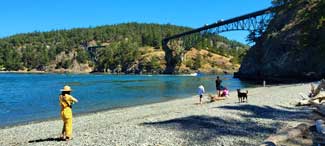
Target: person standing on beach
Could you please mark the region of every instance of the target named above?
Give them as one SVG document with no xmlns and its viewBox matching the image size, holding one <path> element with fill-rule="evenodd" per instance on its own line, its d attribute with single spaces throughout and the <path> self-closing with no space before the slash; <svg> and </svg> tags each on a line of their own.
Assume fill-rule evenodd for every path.
<svg viewBox="0 0 325 146">
<path fill-rule="evenodd" d="M 201 105 L 202 103 L 203 93 L 205 92 L 203 84 L 202 86 L 201 84 L 198 88 L 199 101 Z"/>
<path fill-rule="evenodd" d="M 221 85 L 222 81 L 219 77 L 218 75 L 216 81 L 215 79 L 216 88 L 218 95 L 219 98 L 221 95 L 220 96 L 221 92 Z"/>
<path fill-rule="evenodd" d="M 76 102 L 78 102 L 78 100 L 69 94 L 73 91 L 72 90 L 71 87 L 66 85 L 62 90 L 61 88 L 61 95 L 59 96 L 59 100 L 61 108 L 61 117 L 64 123 L 61 135 L 61 138 L 65 140 L 71 140 L 72 138 L 72 104 Z"/>
</svg>

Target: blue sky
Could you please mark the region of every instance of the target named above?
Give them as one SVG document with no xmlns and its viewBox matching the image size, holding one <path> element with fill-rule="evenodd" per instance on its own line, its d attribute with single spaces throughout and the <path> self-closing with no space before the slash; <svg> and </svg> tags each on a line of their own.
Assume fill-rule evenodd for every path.
<svg viewBox="0 0 325 146">
<path fill-rule="evenodd" d="M 47 31 L 59 29 L 65 29 L 85 27 L 91 27 L 129 22 L 159 23 L 163 25 L 167 23 L 195 28 L 208 24 L 213 23 L 221 19 L 225 20 L 234 17 L 266 8 L 271 6 L 271 0 L 87 0 L 2 0 L 0 6 L 0 18 L 2 19 L 0 23 L 0 38 L 19 33 L 23 33 L 37 31 Z M 231 39 L 244 42 L 247 35 L 246 31 L 239 31 L 237 32 L 229 32 L 220 34 Z"/>
</svg>

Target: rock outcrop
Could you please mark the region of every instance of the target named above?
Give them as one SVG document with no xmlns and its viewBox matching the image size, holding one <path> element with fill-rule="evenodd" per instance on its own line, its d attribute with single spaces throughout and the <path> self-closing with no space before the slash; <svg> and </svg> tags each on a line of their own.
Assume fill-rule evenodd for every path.
<svg viewBox="0 0 325 146">
<path fill-rule="evenodd" d="M 244 80 L 252 80 L 257 81 L 262 80 L 278 82 L 295 82 L 317 80 L 325 77 L 325 47 L 324 43 L 325 39 L 324 15 L 325 5 L 323 0 L 310 1 L 300 0 L 296 0 L 278 9 L 273 19 L 270 23 L 265 33 L 257 39 L 256 44 L 251 48 L 249 50 L 243 61 L 239 70 L 234 76 Z"/>
</svg>

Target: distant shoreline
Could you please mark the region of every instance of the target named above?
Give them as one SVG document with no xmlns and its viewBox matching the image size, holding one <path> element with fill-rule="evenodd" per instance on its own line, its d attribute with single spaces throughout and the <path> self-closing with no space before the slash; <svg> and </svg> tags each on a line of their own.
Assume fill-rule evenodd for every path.
<svg viewBox="0 0 325 146">
<path fill-rule="evenodd" d="M 54 72 L 40 71 L 0 71 L 0 73 L 19 73 L 34 74 L 50 74 L 54 73 L 61 74 L 66 74 L 64 73 L 69 74 L 90 74 L 92 73 L 84 72 Z"/>
<path fill-rule="evenodd" d="M 124 73 L 115 73 L 97 72 L 59 72 L 53 71 L 55 72 L 39 71 L 0 71 L 0 73 L 15 73 L 20 74 L 18 73 L 35 74 L 100 74 L 117 75 L 191 75 L 194 73 L 180 73 L 170 74 L 156 73 L 152 74 L 148 73 L 136 74 L 132 73 L 128 74 Z M 232 75 L 233 73 L 234 72 L 230 72 L 224 73 L 225 72 L 221 72 L 219 73 L 202 73 L 205 75 Z"/>
<path fill-rule="evenodd" d="M 56 72 L 36 71 L 0 71 L 0 74 L 5 73 L 25 74 L 91 74 L 89 75 L 93 74 L 116 75 L 180 75 L 193 76 L 192 73 L 185 73 L 165 74 L 134 74 L 116 73 L 96 72 Z M 303 83 L 316 82 L 320 80 L 319 78 L 305 78 L 301 77 L 293 78 L 270 78 L 272 77 L 264 79 L 267 85 L 272 85 L 291 84 L 296 84 Z M 260 85 L 263 84 L 263 78 L 255 77 L 250 76 L 249 78 L 247 77 L 241 77 L 232 72 L 227 73 L 223 72 L 219 72 L 221 73 L 203 73 L 203 75 L 233 75 L 233 78 L 237 78 L 241 80 L 249 83 L 254 84 Z"/>
<path fill-rule="evenodd" d="M 0 73 L 47 73 L 49 72 L 41 71 L 0 71 Z"/>
<path fill-rule="evenodd" d="M 95 74 L 102 75 L 147 75 L 151 76 L 152 75 L 166 75 L 185 76 L 194 76 L 191 74 L 180 73 L 176 74 L 126 74 L 122 73 L 118 74 L 116 73 L 96 72 L 56 72 L 36 71 L 0 71 L 0 74 L 6 74 L 10 73 L 17 74 L 72 74 L 79 75 L 77 74 L 84 75 L 97 75 Z M 318 79 L 312 79 L 292 78 L 288 79 L 278 78 L 269 78 L 264 81 L 266 81 L 266 85 L 273 85 L 271 86 L 277 85 L 296 84 L 304 83 L 317 82 L 320 80 Z M 241 78 L 237 76 L 233 73 L 219 73 L 215 74 L 209 73 L 203 73 L 203 75 L 217 75 L 215 76 L 222 75 L 232 75 L 232 77 L 251 84 L 258 85 L 263 85 L 263 79 L 261 78 Z"/>
</svg>

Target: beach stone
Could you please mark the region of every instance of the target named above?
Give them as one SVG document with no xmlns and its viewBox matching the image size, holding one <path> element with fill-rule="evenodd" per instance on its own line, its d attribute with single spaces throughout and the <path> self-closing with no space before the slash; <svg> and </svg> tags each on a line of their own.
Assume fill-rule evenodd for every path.
<svg viewBox="0 0 325 146">
<path fill-rule="evenodd" d="M 308 92 L 309 84 L 303 85 L 296 84 L 294 85 L 286 85 L 263 88 L 249 88 L 249 102 L 244 104 L 238 104 L 238 99 L 235 92 L 231 92 L 231 96 L 225 100 L 201 105 L 194 104 L 199 100 L 196 96 L 165 102 L 113 110 L 98 112 L 94 114 L 90 114 L 75 116 L 73 122 L 73 133 L 74 139 L 68 142 L 48 140 L 58 137 L 61 131 L 62 123 L 60 119 L 10 127 L 0 129 L 0 145 L 30 145 L 34 146 L 43 145 L 55 146 L 60 145 L 86 146 L 91 145 L 100 145 L 104 146 L 109 145 L 117 146 L 132 145 L 136 146 L 159 145 L 163 146 L 192 145 L 223 145 L 227 146 L 232 145 L 259 145 L 268 135 L 276 133 L 281 126 L 286 126 L 295 125 L 300 122 L 306 120 L 306 116 L 311 110 L 307 108 L 294 107 L 290 102 L 294 102 L 300 95 L 294 93 L 304 92 Z M 28 142 L 30 141 L 40 141 L 38 142 Z"/>
</svg>

